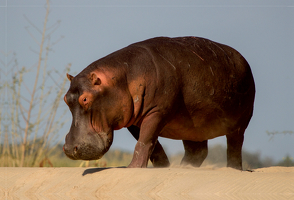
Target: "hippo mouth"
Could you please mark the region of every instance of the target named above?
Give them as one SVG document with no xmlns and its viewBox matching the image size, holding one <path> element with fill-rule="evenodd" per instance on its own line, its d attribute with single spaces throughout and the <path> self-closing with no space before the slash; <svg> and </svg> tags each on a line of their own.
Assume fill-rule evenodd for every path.
<svg viewBox="0 0 294 200">
<path fill-rule="evenodd" d="M 71 159 L 76 160 L 96 160 L 101 158 L 109 149 L 112 142 L 112 134 L 110 134 L 111 136 L 107 136 L 110 135 L 108 134 L 103 132 L 99 133 L 94 132 L 96 133 L 88 133 L 86 137 L 80 138 L 76 141 L 79 141 L 72 144 L 74 145 L 69 145 L 67 141 L 63 147 L 63 150 L 66 155 Z"/>
<path fill-rule="evenodd" d="M 68 157 L 73 160 L 96 160 L 101 158 L 104 154 L 104 152 L 100 150 L 97 150 L 97 148 L 93 147 L 94 146 L 89 144 L 83 143 L 85 144 L 76 145 L 71 152 L 67 151 L 64 147 L 63 149 L 65 153 L 67 156 Z"/>
</svg>

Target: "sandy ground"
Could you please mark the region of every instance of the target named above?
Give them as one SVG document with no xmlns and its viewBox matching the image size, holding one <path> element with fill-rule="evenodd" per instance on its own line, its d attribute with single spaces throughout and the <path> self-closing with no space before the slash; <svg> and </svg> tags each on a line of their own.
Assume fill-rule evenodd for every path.
<svg viewBox="0 0 294 200">
<path fill-rule="evenodd" d="M 240 171 L 228 168 L 222 168 L 216 169 L 208 167 L 198 168 L 188 168 L 175 167 L 161 169 L 155 168 L 139 169 L 117 168 L 0 168 L 0 199 L 19 199 L 23 200 L 28 199 L 161 199 L 257 199 L 294 199 L 294 167 L 274 167 L 257 169 L 253 172 L 244 171 Z"/>
</svg>

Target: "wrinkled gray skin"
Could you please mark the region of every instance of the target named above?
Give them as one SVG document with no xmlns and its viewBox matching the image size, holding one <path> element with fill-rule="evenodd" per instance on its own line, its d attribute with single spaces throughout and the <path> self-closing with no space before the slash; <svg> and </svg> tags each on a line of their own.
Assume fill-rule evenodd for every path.
<svg viewBox="0 0 294 200">
<path fill-rule="evenodd" d="M 255 92 L 255 85 L 250 67 L 244 58 L 235 50 L 231 47 L 201 38 L 191 37 L 171 38 L 161 37 L 147 40 L 133 44 L 96 61 L 91 64 L 75 77 L 68 75 L 71 85 L 64 98 L 73 116 L 71 128 L 65 139 L 64 152 L 69 158 L 74 159 L 92 160 L 101 158 L 109 149 L 113 140 L 113 131 L 126 127 L 138 141 L 135 147 L 133 159 L 128 167 L 146 167 L 149 159 L 150 159 L 155 167 L 164 167 L 169 166 L 169 161 L 161 145 L 157 140 L 160 137 L 183 140 L 185 154 L 182 160 L 182 165 L 190 164 L 194 166 L 200 166 L 207 155 L 207 140 L 223 135 L 227 136 L 227 166 L 242 170 L 242 158 L 241 154 L 245 131 L 252 116 Z"/>
</svg>

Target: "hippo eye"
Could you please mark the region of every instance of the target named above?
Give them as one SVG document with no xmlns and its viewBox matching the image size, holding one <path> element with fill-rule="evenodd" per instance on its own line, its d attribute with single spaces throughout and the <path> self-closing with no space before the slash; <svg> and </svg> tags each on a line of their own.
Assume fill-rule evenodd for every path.
<svg viewBox="0 0 294 200">
<path fill-rule="evenodd" d="M 91 95 L 90 98 L 88 94 L 84 94 L 80 96 L 78 101 L 81 106 L 86 110 L 88 110 L 88 109 L 90 105 L 88 104 L 91 104 Z"/>
</svg>

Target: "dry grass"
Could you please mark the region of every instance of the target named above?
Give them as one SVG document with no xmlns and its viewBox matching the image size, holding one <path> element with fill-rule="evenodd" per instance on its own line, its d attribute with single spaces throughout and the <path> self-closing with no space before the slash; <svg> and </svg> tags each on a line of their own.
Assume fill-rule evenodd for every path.
<svg viewBox="0 0 294 200">
<path fill-rule="evenodd" d="M 31 59 L 31 66 L 25 66 L 18 63 L 17 57 L 16 53 L 7 53 L 7 58 L 8 62 L 5 63 L 5 68 L 9 69 L 6 74 L 7 79 L 0 89 L 1 93 L 5 92 L 3 102 L 1 98 L 0 115 L 0 142 L 1 146 L 0 153 L 0 166 L 10 166 L 14 167 L 19 166 L 36 166 L 48 156 L 54 148 L 51 143 L 56 143 L 57 133 L 65 123 L 64 116 L 65 112 L 61 112 L 59 108 L 65 89 L 67 80 L 65 74 L 70 70 L 71 63 L 64 67 L 61 73 L 53 67 L 48 65 L 49 56 L 55 44 L 60 41 L 61 37 L 52 37 L 59 26 L 60 20 L 53 24 L 47 24 L 50 11 L 49 0 L 47 0 L 45 17 L 42 29 L 41 29 L 27 18 L 25 18 L 29 25 L 26 29 L 28 33 L 36 43 L 34 47 L 28 47 L 28 55 Z"/>
</svg>

